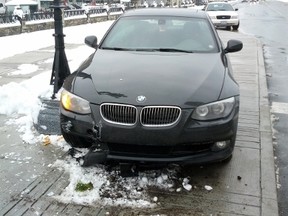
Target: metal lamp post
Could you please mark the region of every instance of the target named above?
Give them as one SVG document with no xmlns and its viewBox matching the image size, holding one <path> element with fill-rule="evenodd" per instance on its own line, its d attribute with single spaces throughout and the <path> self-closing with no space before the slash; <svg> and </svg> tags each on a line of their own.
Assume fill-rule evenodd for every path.
<svg viewBox="0 0 288 216">
<path fill-rule="evenodd" d="M 63 33 L 62 7 L 63 8 L 65 7 L 61 4 L 61 0 L 54 0 L 54 4 L 51 8 L 55 9 L 54 10 L 54 20 L 55 34 L 52 35 L 55 37 L 55 52 L 53 65 L 50 83 L 50 85 L 54 85 L 53 96 L 52 94 L 52 99 L 54 99 L 56 94 L 62 86 L 65 79 L 70 73 L 70 71 L 68 63 L 65 52 L 64 39 L 65 35 Z"/>
</svg>

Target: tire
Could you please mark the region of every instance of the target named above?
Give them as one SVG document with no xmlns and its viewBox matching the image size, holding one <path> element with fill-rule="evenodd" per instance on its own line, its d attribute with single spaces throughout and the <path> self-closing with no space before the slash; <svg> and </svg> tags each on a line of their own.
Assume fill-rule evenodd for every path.
<svg viewBox="0 0 288 216">
<path fill-rule="evenodd" d="M 239 26 L 239 23 L 238 25 L 232 26 L 233 30 L 236 30 L 234 31 L 238 30 Z"/>
<path fill-rule="evenodd" d="M 78 148 L 88 148 L 92 146 L 92 141 L 86 138 L 79 136 L 74 135 L 69 133 L 64 132 L 61 127 L 61 130 L 64 140 L 73 147 Z"/>
<path fill-rule="evenodd" d="M 233 154 L 230 155 L 230 156 L 225 159 L 220 161 L 220 163 L 225 164 L 229 163 L 231 160 L 233 156 Z"/>
</svg>

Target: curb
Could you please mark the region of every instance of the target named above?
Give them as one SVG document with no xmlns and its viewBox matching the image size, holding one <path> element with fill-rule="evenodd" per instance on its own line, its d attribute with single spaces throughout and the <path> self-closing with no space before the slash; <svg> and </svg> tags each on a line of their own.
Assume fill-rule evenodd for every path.
<svg viewBox="0 0 288 216">
<path fill-rule="evenodd" d="M 272 132 L 270 111 L 270 107 L 268 97 L 267 83 L 266 76 L 264 60 L 263 50 L 261 42 L 257 39 L 257 46 L 258 68 L 258 82 L 259 88 L 260 126 L 260 148 L 261 146 L 260 155 L 260 164 L 261 186 L 261 216 L 274 216 L 279 215 L 278 208 L 277 193 L 276 184 L 274 156 L 272 137 Z"/>
</svg>

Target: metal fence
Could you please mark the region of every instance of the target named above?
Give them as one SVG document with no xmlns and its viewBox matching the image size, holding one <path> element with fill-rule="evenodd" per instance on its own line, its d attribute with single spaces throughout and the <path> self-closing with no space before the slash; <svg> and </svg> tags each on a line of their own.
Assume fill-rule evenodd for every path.
<svg viewBox="0 0 288 216">
<path fill-rule="evenodd" d="M 0 24 L 7 24 L 14 23 L 15 22 L 14 17 L 15 16 L 9 15 L 0 15 Z"/>
<path fill-rule="evenodd" d="M 37 12 L 29 14 L 26 14 L 25 16 L 25 20 L 28 21 L 34 20 L 38 20 L 53 19 L 54 17 L 54 12 L 50 11 L 45 11 L 43 12 Z"/>
<path fill-rule="evenodd" d="M 123 12 L 122 8 L 120 7 L 111 7 L 108 12 L 106 9 L 102 8 L 91 9 L 88 11 L 86 11 L 83 9 L 63 10 L 63 16 L 64 18 L 82 15 L 86 15 L 88 16 L 94 14 L 101 14 L 103 13 L 108 14 L 116 12 Z M 54 19 L 54 12 L 52 11 L 45 11 L 41 12 L 36 12 L 29 14 L 25 14 L 24 19 L 25 17 L 25 21 L 32 21 L 41 20 Z M 0 25 L 3 24 L 11 24 L 16 22 L 15 18 L 12 14 L 6 15 L 8 14 L 4 15 L 0 15 Z"/>
</svg>

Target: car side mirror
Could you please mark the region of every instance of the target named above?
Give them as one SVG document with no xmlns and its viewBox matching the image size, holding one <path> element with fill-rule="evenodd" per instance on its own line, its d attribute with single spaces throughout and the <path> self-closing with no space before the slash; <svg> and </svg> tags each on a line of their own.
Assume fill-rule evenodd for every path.
<svg viewBox="0 0 288 216">
<path fill-rule="evenodd" d="M 227 47 L 225 48 L 225 52 L 227 53 L 236 52 L 240 51 L 243 47 L 243 43 L 241 41 L 237 40 L 229 40 L 227 43 Z"/>
<path fill-rule="evenodd" d="M 89 46 L 90 47 L 97 49 L 98 48 L 97 41 L 97 37 L 95 36 L 89 36 L 85 37 L 85 44 Z"/>
<path fill-rule="evenodd" d="M 235 11 L 238 11 L 238 8 L 236 8 Z"/>
</svg>

